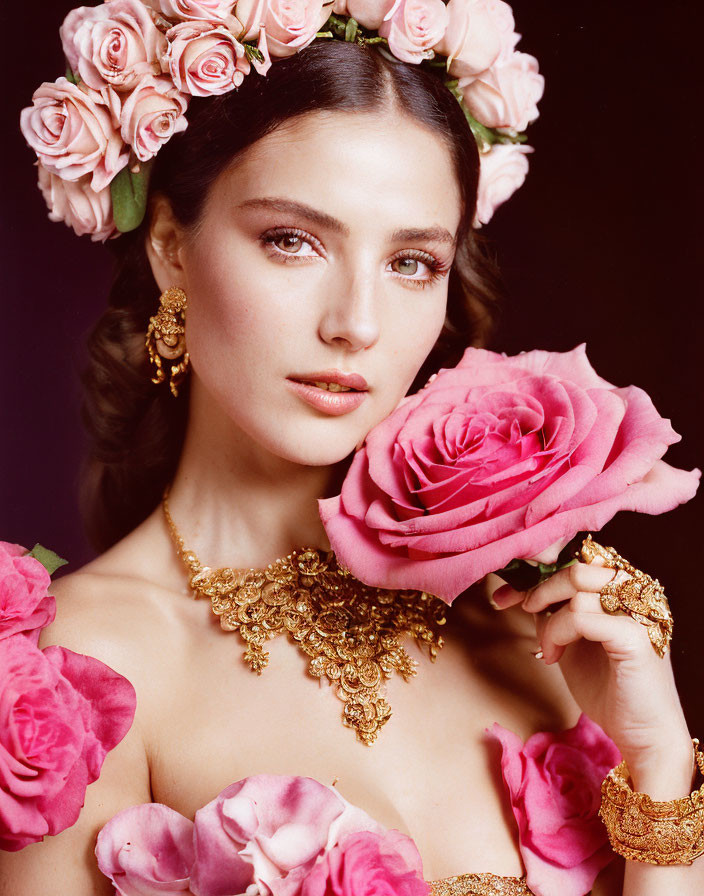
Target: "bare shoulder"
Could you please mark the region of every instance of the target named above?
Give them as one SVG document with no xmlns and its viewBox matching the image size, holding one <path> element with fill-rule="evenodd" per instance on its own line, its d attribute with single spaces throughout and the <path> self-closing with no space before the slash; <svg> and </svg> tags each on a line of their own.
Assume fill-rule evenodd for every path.
<svg viewBox="0 0 704 896">
<path fill-rule="evenodd" d="M 128 677 L 149 680 L 145 674 L 153 663 L 162 664 L 164 657 L 160 655 L 159 645 L 166 641 L 178 648 L 179 636 L 184 630 L 182 615 L 179 611 L 178 590 L 184 587 L 182 577 L 175 574 L 169 575 L 171 557 L 160 557 L 161 545 L 152 535 L 153 521 L 149 520 L 108 551 L 76 572 L 64 576 L 54 581 L 51 590 L 56 599 L 56 617 L 53 623 L 41 632 L 40 647 L 55 644 L 96 657 Z"/>
</svg>

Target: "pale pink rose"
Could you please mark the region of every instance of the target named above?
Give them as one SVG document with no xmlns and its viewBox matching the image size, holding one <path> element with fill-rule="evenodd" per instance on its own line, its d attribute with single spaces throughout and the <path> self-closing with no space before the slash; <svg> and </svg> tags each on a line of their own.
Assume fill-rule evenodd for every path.
<svg viewBox="0 0 704 896">
<path fill-rule="evenodd" d="M 335 0 L 331 11 L 338 15 L 352 17 L 365 29 L 378 31 L 385 17 L 399 0 Z"/>
<path fill-rule="evenodd" d="M 514 18 L 510 5 L 502 0 L 449 0 L 447 7 L 449 21 L 446 31 L 433 49 L 450 59 L 449 73 L 456 78 L 475 76 L 496 62 L 500 55 L 513 49 L 519 37 L 514 31 Z"/>
<path fill-rule="evenodd" d="M 250 777 L 231 785 L 195 814 L 196 861 L 191 878 L 192 890 L 200 896 L 219 896 L 224 893 L 242 893 L 253 881 L 265 894 L 270 892 L 277 896 L 296 896 L 306 876 L 320 855 L 328 850 L 347 834 L 363 830 L 383 831 L 363 810 L 350 805 L 333 789 L 310 778 L 262 774 Z"/>
<path fill-rule="evenodd" d="M 406 62 L 418 64 L 424 59 L 433 57 L 432 47 L 436 45 L 444 34 L 448 24 L 448 15 L 447 8 L 441 0 L 399 0 L 392 14 L 387 16 L 379 28 L 379 35 L 388 39 L 390 51 L 399 59 Z"/>
<path fill-rule="evenodd" d="M 89 234 L 92 240 L 103 242 L 117 233 L 113 220 L 111 191 L 108 185 L 98 192 L 92 188 L 88 174 L 77 181 L 67 181 L 50 172 L 38 162 L 38 184 L 49 210 L 49 219 L 54 222 L 62 222 L 71 227 L 78 236 Z"/>
<path fill-rule="evenodd" d="M 165 48 L 165 38 L 155 25 L 147 9 L 140 0 L 112 0 L 94 7 L 80 7 L 69 12 L 60 30 L 64 52 L 71 69 L 89 86 L 99 90 L 108 85 L 119 90 L 129 90 L 143 74 L 160 72 L 159 60 Z"/>
<path fill-rule="evenodd" d="M 191 870 L 194 863 L 193 822 L 167 806 L 157 803 L 147 803 L 125 809 L 111 818 L 98 835 L 95 852 L 101 872 L 113 882 L 118 896 L 156 896 L 189 891 Z"/>
<path fill-rule="evenodd" d="M 529 738 L 524 745 L 518 736 L 496 724 L 488 733 L 502 744 L 501 768 L 519 831 L 519 848 L 527 873 L 527 882 L 533 891 L 544 896 L 582 896 L 590 892 L 597 875 L 614 857 L 605 828 L 598 816 L 603 778 L 621 761 L 619 751 L 598 725 L 582 713 L 576 727 L 557 733 L 538 733 Z"/>
<path fill-rule="evenodd" d="M 189 99 L 177 89 L 170 77 L 164 76 L 156 77 L 149 75 L 142 79 L 131 93 L 122 99 L 119 116 L 122 138 L 130 146 L 139 160 L 146 161 L 156 155 L 161 146 L 175 134 L 184 131 L 188 125 L 185 115 Z M 113 94 L 113 100 L 118 95 Z"/>
<path fill-rule="evenodd" d="M 537 105 L 544 92 L 544 79 L 538 70 L 538 60 L 529 54 L 514 52 L 506 61 L 497 63 L 464 86 L 461 78 L 459 85 L 462 91 L 464 101 L 472 115 L 480 122 L 490 128 L 506 128 L 520 133 L 539 116 Z"/>
<path fill-rule="evenodd" d="M 338 497 L 320 500 L 320 514 L 339 562 L 368 585 L 392 589 L 416 589 L 435 594 L 448 603 L 488 573 L 502 568 L 515 558 L 529 558 L 583 530 L 598 531 L 621 509 L 659 514 L 693 498 L 701 472 L 675 469 L 661 460 L 669 445 L 680 440 L 668 421 L 660 416 L 646 393 L 635 386 L 617 388 L 595 374 L 582 345 L 566 353 L 533 351 L 510 357 L 470 347 L 456 368 L 441 371 L 429 386 L 409 398 L 368 434 L 364 447 L 356 453 Z"/>
<path fill-rule="evenodd" d="M 66 829 L 76 821 L 84 802 L 86 786 L 98 778 L 106 754 L 120 742 L 131 726 L 136 706 L 135 690 L 127 680 L 96 659 L 53 646 L 40 651 L 22 634 L 0 640 L 0 848 L 13 851 Z"/>
<path fill-rule="evenodd" d="M 260 28 L 264 26 L 268 49 L 271 55 L 277 57 L 286 57 L 294 54 L 312 42 L 316 34 L 328 19 L 332 4 L 329 0 L 238 0 L 235 13 L 243 28 L 240 40 L 247 40 L 260 35 Z"/>
<path fill-rule="evenodd" d="M 184 22 L 175 26 L 167 32 L 168 50 L 164 57 L 164 66 L 169 72 L 176 86 L 180 91 L 196 96 L 205 96 L 225 93 L 240 85 L 250 70 L 250 65 L 246 57 L 244 48 L 225 27 L 213 25 L 207 22 Z"/>
<path fill-rule="evenodd" d="M 428 896 L 432 888 L 423 880 L 422 861 L 415 845 L 409 837 L 395 830 L 382 834 L 366 831 L 349 835 L 325 855 L 306 876 L 299 896 Z"/>
<path fill-rule="evenodd" d="M 235 4 L 235 0 L 142 0 L 146 5 L 156 10 L 169 19 L 182 20 L 203 20 L 211 22 L 228 22 Z"/>
<path fill-rule="evenodd" d="M 40 630 L 52 622 L 55 616 L 55 598 L 47 593 L 51 578 L 44 566 L 36 559 L 27 555 L 27 550 L 19 545 L 4 542 L 0 542 L 0 640 L 14 634 L 25 633 L 36 646 Z"/>
<path fill-rule="evenodd" d="M 511 197 L 524 183 L 529 167 L 527 155 L 534 150 L 525 144 L 494 144 L 488 152 L 480 153 L 480 173 L 474 226 L 478 227 L 489 222 L 497 208 Z"/>
<path fill-rule="evenodd" d="M 22 110 L 20 119 L 22 132 L 28 144 L 33 148 L 44 167 L 66 180 L 75 181 L 87 174 L 91 174 L 91 187 L 97 191 L 101 191 L 128 162 L 129 150 L 124 144 L 101 94 L 85 85 L 78 87 L 62 77 L 53 83 L 44 82 L 33 94 L 33 105 Z"/>
</svg>

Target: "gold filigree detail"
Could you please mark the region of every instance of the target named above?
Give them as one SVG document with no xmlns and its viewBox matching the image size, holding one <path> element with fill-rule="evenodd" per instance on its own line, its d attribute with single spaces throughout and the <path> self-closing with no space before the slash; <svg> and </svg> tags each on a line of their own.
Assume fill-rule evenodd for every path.
<svg viewBox="0 0 704 896">
<path fill-rule="evenodd" d="M 181 559 L 190 572 L 189 584 L 196 598 L 208 598 L 223 630 L 238 632 L 245 643 L 244 659 L 252 670 L 260 675 L 270 660 L 264 644 L 279 634 L 286 634 L 310 659 L 309 674 L 327 680 L 343 704 L 343 724 L 356 730 L 358 739 L 370 746 L 392 714 L 384 695 L 384 683 L 395 671 L 406 680 L 415 675 L 417 665 L 398 641 L 404 635 L 410 635 L 433 662 L 444 643 L 438 629 L 445 623 L 447 606 L 439 598 L 419 591 L 392 591 L 366 586 L 337 563 L 334 554 L 311 549 L 298 550 L 262 569 L 241 570 L 229 568 L 212 569 L 203 566 L 193 552 L 187 550 L 170 514 L 166 495 L 162 503 L 166 521 Z"/>
<path fill-rule="evenodd" d="M 649 638 L 658 656 L 664 657 L 671 642 L 673 627 L 673 619 L 663 587 L 658 580 L 635 568 L 612 547 L 603 546 L 593 540 L 590 534 L 583 542 L 579 554 L 583 561 L 589 563 L 598 556 L 602 559 L 605 567 L 625 572 L 630 578 L 620 581 L 618 575 L 601 589 L 601 604 L 604 610 L 609 613 L 624 612 L 641 624 L 646 625 Z"/>
<path fill-rule="evenodd" d="M 534 896 L 528 888 L 525 878 L 502 877 L 486 873 L 484 874 L 465 874 L 429 882 L 431 886 L 431 896 Z"/>
<path fill-rule="evenodd" d="M 627 764 L 623 762 L 608 774 L 602 785 L 602 801 L 599 813 L 606 827 L 613 850 L 627 859 L 656 865 L 690 864 L 704 853 L 704 785 L 686 797 L 668 801 L 656 802 L 644 793 L 634 792 L 630 785 Z M 695 758 L 700 774 L 704 776 L 704 755 L 694 739 Z"/>
</svg>

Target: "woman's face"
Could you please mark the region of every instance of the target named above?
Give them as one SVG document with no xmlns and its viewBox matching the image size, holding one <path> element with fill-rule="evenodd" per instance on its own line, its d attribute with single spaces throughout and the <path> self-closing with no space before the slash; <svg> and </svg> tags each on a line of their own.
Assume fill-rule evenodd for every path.
<svg viewBox="0 0 704 896">
<path fill-rule="evenodd" d="M 240 160 L 215 180 L 198 226 L 178 250 L 181 283 L 188 296 L 186 339 L 192 366 L 192 420 L 207 420 L 222 437 L 231 429 L 248 436 L 272 454 L 303 465 L 328 465 L 344 459 L 403 398 L 441 331 L 446 311 L 448 277 L 461 210 L 460 194 L 450 154 L 440 138 L 407 118 L 385 114 L 313 113 L 289 123 L 254 144 Z"/>
</svg>

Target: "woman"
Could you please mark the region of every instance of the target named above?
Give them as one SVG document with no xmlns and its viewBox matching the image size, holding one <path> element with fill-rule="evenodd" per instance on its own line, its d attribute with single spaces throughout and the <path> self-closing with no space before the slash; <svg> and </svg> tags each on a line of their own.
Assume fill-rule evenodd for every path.
<svg viewBox="0 0 704 896">
<path fill-rule="evenodd" d="M 572 726 L 582 710 L 602 725 L 627 760 L 636 788 L 664 801 L 690 792 L 693 773 L 691 742 L 666 660 L 656 657 L 641 625 L 600 612 L 598 594 L 612 574 L 580 563 L 525 596 L 505 587 L 493 597 L 501 614 L 479 601 L 462 600 L 447 613 L 443 648 L 433 666 L 423 660 L 410 683 L 393 676 L 387 692 L 394 715 L 370 750 L 341 725 L 328 689 L 315 689 L 297 653 L 284 638 L 271 641 L 269 666 L 258 679 L 236 661 L 236 641 L 223 633 L 203 603 L 188 601 L 188 573 L 178 554 L 178 537 L 209 567 L 260 568 L 302 546 L 327 549 L 316 499 L 335 493 L 350 454 L 372 428 L 439 365 L 451 363 L 465 342 L 481 339 L 491 298 L 491 274 L 471 231 L 477 188 L 477 151 L 458 105 L 440 82 L 418 69 L 390 62 L 367 47 L 317 43 L 220 100 L 191 105 L 188 130 L 162 150 L 154 169 L 148 221 L 132 238 L 121 236 L 124 258 L 110 310 L 93 337 L 92 422 L 98 446 L 90 481 L 95 530 L 110 549 L 56 587 L 60 613 L 41 639 L 98 657 L 128 678 L 138 691 L 137 718 L 125 740 L 110 754 L 77 823 L 62 834 L 0 860 L 8 892 L 111 892 L 91 856 L 95 833 L 121 808 L 154 799 L 189 816 L 230 782 L 258 771 L 305 775 L 330 784 L 387 826 L 409 831 L 423 856 L 426 879 L 439 879 L 474 871 L 519 878 L 523 871 L 498 776 L 498 762 L 488 753 L 483 730 L 496 719 L 525 738 L 536 731 Z M 177 398 L 151 386 L 141 346 L 159 294 L 175 286 L 185 291 L 190 373 Z M 704 880 L 703 865 L 659 867 L 627 861 L 622 891 L 615 863 L 599 878 L 594 893 L 697 893 Z M 169 518 L 157 502 L 169 483 Z M 536 623 L 545 664 L 534 658 Z M 543 611 L 566 600 L 570 604 L 549 618 Z"/>
</svg>

